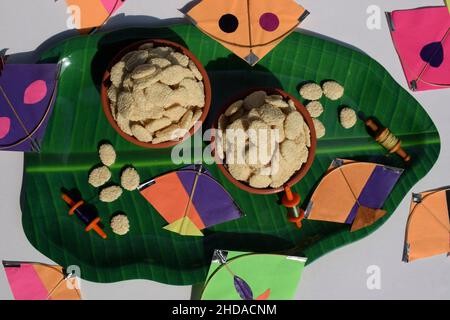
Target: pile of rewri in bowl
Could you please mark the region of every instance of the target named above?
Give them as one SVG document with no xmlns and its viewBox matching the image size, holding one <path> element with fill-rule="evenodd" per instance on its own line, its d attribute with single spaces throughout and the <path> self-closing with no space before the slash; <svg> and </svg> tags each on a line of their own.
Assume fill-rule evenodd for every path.
<svg viewBox="0 0 450 320">
<path fill-rule="evenodd" d="M 234 179 L 243 182 L 253 188 L 261 189 L 268 188 L 278 188 L 284 185 L 307 162 L 311 144 L 311 134 L 310 129 L 303 116 L 297 109 L 293 101 L 277 94 L 269 95 L 264 91 L 255 91 L 244 98 L 233 103 L 219 117 L 217 122 L 216 151 L 218 156 L 223 162 L 226 169 Z"/>
<path fill-rule="evenodd" d="M 193 127 L 195 123 L 202 115 L 205 104 L 205 90 L 202 75 L 194 62 L 186 55 L 169 46 L 154 46 L 153 41 L 141 45 L 137 50 L 130 51 L 126 54 L 111 68 L 110 75 L 111 84 L 107 89 L 107 93 L 112 115 L 120 130 L 142 142 L 156 144 L 181 138 Z"/>
</svg>

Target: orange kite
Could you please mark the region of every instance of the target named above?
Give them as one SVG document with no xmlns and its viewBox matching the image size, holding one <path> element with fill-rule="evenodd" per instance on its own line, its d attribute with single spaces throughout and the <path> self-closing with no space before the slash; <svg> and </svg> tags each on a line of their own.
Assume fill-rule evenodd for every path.
<svg viewBox="0 0 450 320">
<path fill-rule="evenodd" d="M 351 224 L 351 233 L 371 225 L 386 214 L 385 210 L 381 209 L 386 199 L 387 199 L 403 171 L 402 169 L 382 165 L 368 162 L 361 162 L 343 159 L 335 159 L 313 193 L 305 213 L 307 219 L 340 223 Z"/>
<path fill-rule="evenodd" d="M 414 194 L 411 201 L 410 212 L 408 219 L 405 238 L 404 261 L 409 262 L 420 259 L 442 254 L 450 253 L 450 214 L 449 212 L 450 188 L 447 187 L 430 191 Z"/>
<path fill-rule="evenodd" d="M 251 65 L 256 64 L 288 35 L 305 19 L 309 12 L 292 0 L 239 0 L 229 1 L 203 0 L 188 11 L 186 14 L 200 30 L 214 39 Z"/>
</svg>

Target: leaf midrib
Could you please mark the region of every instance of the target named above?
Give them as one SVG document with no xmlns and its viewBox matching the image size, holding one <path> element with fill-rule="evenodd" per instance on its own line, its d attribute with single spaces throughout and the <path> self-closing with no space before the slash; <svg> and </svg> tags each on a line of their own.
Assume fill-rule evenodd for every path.
<svg viewBox="0 0 450 320">
<path fill-rule="evenodd" d="M 97 153 L 79 152 L 71 154 L 73 158 L 79 158 L 83 160 L 74 165 L 55 164 L 41 165 L 53 158 L 59 159 L 60 155 L 56 153 L 47 153 L 44 155 L 27 155 L 27 160 L 32 157 L 41 157 L 40 161 L 27 161 L 26 173 L 48 173 L 63 172 L 88 171 L 98 163 L 98 158 Z M 337 146 L 332 142 L 340 139 L 325 139 L 321 141 L 319 146 L 316 151 L 316 155 L 320 155 L 338 152 L 342 154 L 346 152 L 357 151 L 379 150 L 380 146 L 374 142 L 371 143 L 369 136 L 363 137 L 353 137 L 344 140 L 353 142 L 345 146 Z M 398 135 L 403 141 L 403 147 L 410 147 L 423 145 L 440 144 L 439 134 L 436 132 L 430 132 L 428 137 L 418 140 L 414 139 L 414 137 L 422 136 L 426 133 L 419 134 L 403 135 Z M 149 160 L 141 160 L 133 161 L 133 165 L 137 167 L 162 167 L 175 165 L 169 156 L 163 159 L 152 158 Z M 127 161 L 117 161 L 110 169 L 119 169 L 130 163 Z M 133 154 L 149 153 L 147 149 L 133 150 Z M 125 154 L 130 151 L 117 151 L 119 159 L 121 154 Z M 356 145 L 355 142 L 361 142 Z M 211 158 L 205 159 L 209 161 Z"/>
</svg>

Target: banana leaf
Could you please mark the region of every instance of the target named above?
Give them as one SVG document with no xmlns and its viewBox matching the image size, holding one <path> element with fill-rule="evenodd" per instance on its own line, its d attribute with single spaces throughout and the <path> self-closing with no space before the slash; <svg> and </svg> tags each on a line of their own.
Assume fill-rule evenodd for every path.
<svg viewBox="0 0 450 320">
<path fill-rule="evenodd" d="M 440 139 L 436 127 L 426 112 L 412 96 L 399 86 L 382 66 L 365 54 L 334 42 L 310 35 L 293 33 L 256 66 L 252 68 L 191 25 L 176 25 L 165 28 L 137 28 L 70 38 L 41 53 L 40 62 L 63 62 L 55 107 L 39 154 L 26 154 L 21 202 L 23 228 L 30 242 L 41 252 L 62 266 L 76 265 L 80 267 L 82 279 L 98 282 L 111 282 L 132 279 L 149 279 L 169 284 L 186 285 L 205 280 L 214 248 L 248 252 L 274 252 L 308 257 L 308 264 L 332 250 L 360 239 L 374 231 L 386 221 L 412 186 L 430 171 L 440 152 Z M 400 138 L 413 159 L 383 207 L 389 213 L 373 225 L 352 234 L 346 225 L 306 220 L 300 230 L 286 220 L 286 210 L 279 204 L 279 195 L 253 195 L 238 189 L 223 176 L 214 164 L 207 165 L 209 171 L 231 194 L 246 216 L 205 230 L 205 237 L 183 237 L 162 229 L 166 221 L 136 192 L 125 192 L 117 202 L 106 204 L 95 200 L 98 191 L 87 183 L 88 171 L 98 163 L 97 146 L 102 141 L 110 141 L 117 150 L 117 162 L 112 168 L 113 180 L 119 182 L 120 169 L 127 164 L 134 165 L 144 180 L 186 165 L 172 163 L 171 149 L 157 150 L 144 149 L 129 143 L 119 136 L 108 123 L 102 111 L 99 91 L 102 75 L 113 56 L 124 46 L 137 40 L 154 38 L 167 39 L 177 42 L 189 48 L 205 66 L 211 79 L 213 91 L 213 103 L 207 123 L 211 123 L 219 108 L 232 96 L 251 87 L 279 87 L 301 99 L 298 93 L 298 85 L 305 81 L 336 80 L 345 86 L 345 96 L 339 101 L 323 100 L 325 111 L 321 117 L 328 134 L 318 142 L 316 158 L 309 172 L 294 188 L 305 203 L 332 160 L 336 157 L 376 162 L 402 167 L 403 163 L 397 156 L 386 156 L 385 152 L 367 133 L 361 121 L 351 130 L 342 129 L 337 119 L 338 108 L 341 104 L 350 106 L 378 119 Z M 109 237 L 106 241 L 92 233 L 85 233 L 82 225 L 67 213 L 67 208 L 60 195 L 61 188 L 76 189 L 97 208 Z M 116 211 L 123 211 L 129 216 L 131 231 L 125 236 L 115 236 L 107 224 Z M 200 157 L 193 151 L 201 151 L 202 146 L 191 146 L 193 162 Z M 173 201 L 173 196 L 168 194 L 168 201 Z"/>
</svg>

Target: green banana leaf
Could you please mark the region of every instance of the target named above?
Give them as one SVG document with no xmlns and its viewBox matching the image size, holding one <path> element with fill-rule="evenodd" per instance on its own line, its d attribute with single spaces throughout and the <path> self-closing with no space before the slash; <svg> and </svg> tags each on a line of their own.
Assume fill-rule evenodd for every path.
<svg viewBox="0 0 450 320">
<path fill-rule="evenodd" d="M 81 277 L 89 281 L 106 282 L 143 278 L 171 284 L 185 285 L 205 281 L 213 249 L 259 252 L 280 252 L 308 257 L 308 264 L 334 249 L 367 236 L 386 221 L 409 190 L 432 168 L 440 151 L 440 137 L 430 117 L 414 98 L 399 86 L 381 65 L 363 53 L 317 37 L 294 32 L 258 64 L 252 68 L 191 25 L 176 25 L 159 29 L 140 28 L 76 37 L 63 41 L 42 54 L 40 62 L 63 62 L 55 107 L 39 154 L 26 154 L 22 198 L 23 226 L 28 239 L 37 249 L 62 266 L 77 265 L 81 268 Z M 143 180 L 185 166 L 171 162 L 171 149 L 157 150 L 144 149 L 129 143 L 119 136 L 108 123 L 102 111 L 99 91 L 102 75 L 112 57 L 124 46 L 136 40 L 154 38 L 167 39 L 177 42 L 189 48 L 205 66 L 211 79 L 213 91 L 213 105 L 207 122 L 211 123 L 218 109 L 232 96 L 251 87 L 267 86 L 281 88 L 299 98 L 297 85 L 308 80 L 319 82 L 332 78 L 345 86 L 345 95 L 341 101 L 334 102 L 323 99 L 325 111 L 320 120 L 326 125 L 327 135 L 318 142 L 316 158 L 308 174 L 293 189 L 301 195 L 304 205 L 332 160 L 337 157 L 376 162 L 403 167 L 402 161 L 395 155 L 390 156 L 368 135 L 362 121 L 350 130 L 343 129 L 337 119 L 339 105 L 347 105 L 375 117 L 388 127 L 403 141 L 403 145 L 413 159 L 385 204 L 388 214 L 373 225 L 351 234 L 348 225 L 306 220 L 300 230 L 286 220 L 286 210 L 280 205 L 278 195 L 251 195 L 237 188 L 226 179 L 213 164 L 206 165 L 212 174 L 231 194 L 247 216 L 206 230 L 204 238 L 183 237 L 162 229 L 167 223 L 138 192 L 125 192 L 118 201 L 107 205 L 97 200 L 98 191 L 87 183 L 88 171 L 99 163 L 97 148 L 100 141 L 108 140 L 114 145 L 118 154 L 117 163 L 112 167 L 113 181 L 118 182 L 121 168 L 125 165 L 135 165 Z M 96 206 L 109 237 L 105 241 L 93 232 L 86 233 L 82 224 L 73 216 L 67 214 L 68 207 L 61 199 L 61 188 L 77 189 L 85 200 Z M 125 236 L 115 236 L 108 225 L 111 216 L 121 210 L 129 216 L 131 231 Z M 176 201 L 173 195 L 167 194 L 168 201 Z M 192 151 L 201 151 L 201 146 L 192 147 Z M 198 155 L 191 158 L 198 160 Z"/>
</svg>

